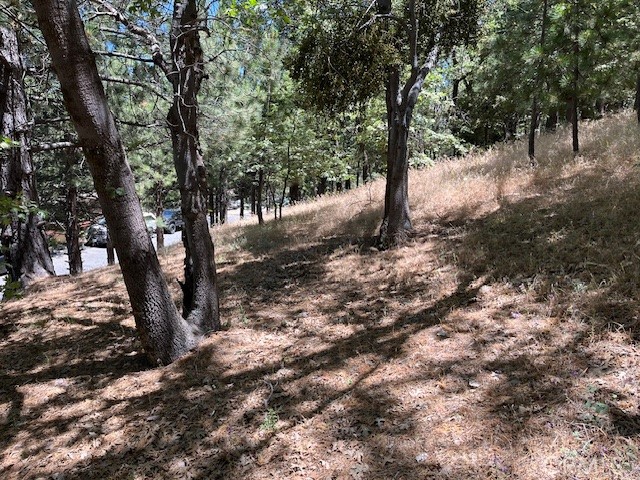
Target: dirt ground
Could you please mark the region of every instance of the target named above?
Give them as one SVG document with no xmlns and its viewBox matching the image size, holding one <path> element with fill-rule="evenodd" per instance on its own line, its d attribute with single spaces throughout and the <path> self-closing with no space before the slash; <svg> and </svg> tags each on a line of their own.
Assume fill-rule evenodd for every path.
<svg viewBox="0 0 640 480">
<path fill-rule="evenodd" d="M 0 477 L 10 479 L 448 479 L 640 479 L 640 365 L 638 308 L 640 264 L 637 213 L 640 209 L 640 190 L 634 155 L 606 162 L 577 159 L 562 165 L 542 161 L 537 171 L 497 167 L 498 157 L 488 155 L 411 174 L 415 235 L 406 247 L 382 252 L 372 247 L 384 188 L 380 183 L 293 209 L 282 221 L 264 226 L 246 224 L 215 229 L 224 330 L 211 335 L 196 351 L 168 367 L 149 369 L 141 352 L 118 267 L 94 271 L 75 279 L 66 277 L 41 281 L 23 298 L 0 305 Z M 178 247 L 160 260 L 177 297 L 182 250 Z"/>
</svg>

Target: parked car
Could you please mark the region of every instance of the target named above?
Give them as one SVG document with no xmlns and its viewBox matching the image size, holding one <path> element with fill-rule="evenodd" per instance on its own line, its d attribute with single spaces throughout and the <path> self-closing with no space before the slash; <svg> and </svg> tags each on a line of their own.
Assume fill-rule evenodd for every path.
<svg viewBox="0 0 640 480">
<path fill-rule="evenodd" d="M 165 233 L 173 234 L 178 230 L 184 229 L 184 224 L 181 212 L 181 210 L 177 209 L 167 209 L 163 211 L 163 228 Z"/>
<path fill-rule="evenodd" d="M 105 217 L 100 217 L 97 221 L 88 228 L 86 232 L 86 238 L 85 245 L 96 247 L 106 247 L 108 231 Z M 154 214 L 147 212 L 143 212 L 143 215 L 147 230 L 151 236 L 156 233 L 156 218 Z"/>
<path fill-rule="evenodd" d="M 147 212 L 143 212 L 143 215 L 147 229 L 150 234 L 155 234 L 157 226 L 156 217 L 153 213 Z"/>
<path fill-rule="evenodd" d="M 97 221 L 88 228 L 86 232 L 86 238 L 85 245 L 89 246 L 100 247 L 106 247 L 107 243 L 107 239 L 108 233 L 107 229 L 106 220 L 104 217 L 100 217 Z"/>
</svg>

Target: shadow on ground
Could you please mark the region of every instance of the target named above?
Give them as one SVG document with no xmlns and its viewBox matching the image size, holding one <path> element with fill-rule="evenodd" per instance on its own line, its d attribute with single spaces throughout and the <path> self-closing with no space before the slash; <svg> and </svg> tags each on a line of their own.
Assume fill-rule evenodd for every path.
<svg viewBox="0 0 640 480">
<path fill-rule="evenodd" d="M 614 361 L 596 348 L 615 328 L 637 341 L 638 252 L 635 213 L 640 210 L 640 189 L 613 181 L 584 199 L 558 195 L 549 201 L 537 196 L 506 204 L 487 217 L 472 222 L 455 216 L 418 228 L 414 246 L 392 252 L 374 252 L 369 238 L 344 235 L 304 242 L 277 242 L 280 226 L 250 227 L 244 234 L 243 247 L 255 256 L 239 263 L 227 262 L 220 275 L 228 330 L 213 335 L 197 352 L 164 369 L 144 370 L 126 311 L 121 305 L 122 287 L 115 279 L 108 285 L 82 280 L 70 289 L 85 303 L 74 307 L 75 315 L 60 314 L 60 303 L 5 308 L 0 362 L 5 370 L 1 378 L 3 475 L 17 478 L 64 474 L 65 479 L 112 478 L 295 478 L 414 479 L 525 478 L 535 452 L 532 437 L 545 449 L 561 433 L 598 430 L 609 439 L 638 437 L 638 415 L 619 403 L 628 399 L 625 383 L 608 388 Z M 559 476 L 583 467 L 560 450 L 547 454 Z M 615 471 L 606 461 L 616 462 L 615 452 L 598 456 L 605 472 Z M 422 248 L 436 256 L 412 263 L 412 256 Z M 591 185 L 592 179 L 574 178 L 569 183 L 576 189 Z M 359 220 L 373 225 L 378 212 L 365 212 Z M 589 463 L 592 450 L 576 453 Z M 437 275 L 444 287 L 434 290 Z M 405 263 L 413 268 L 402 276 Z M 640 474 L 634 465 L 628 475 Z"/>
</svg>

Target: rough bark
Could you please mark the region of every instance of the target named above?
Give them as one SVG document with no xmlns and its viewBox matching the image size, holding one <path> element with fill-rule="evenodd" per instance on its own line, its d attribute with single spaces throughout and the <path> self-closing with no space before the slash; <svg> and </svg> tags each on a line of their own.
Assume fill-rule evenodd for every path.
<svg viewBox="0 0 640 480">
<path fill-rule="evenodd" d="M 173 102 L 167 117 L 172 139 L 173 158 L 180 188 L 182 213 L 184 221 L 185 271 L 183 312 L 188 323 L 196 326 L 204 332 L 220 329 L 218 292 L 213 244 L 207 222 L 207 197 L 208 189 L 205 164 L 199 147 L 198 116 L 198 95 L 204 75 L 203 53 L 200 43 L 199 33 L 202 28 L 196 0 L 174 1 L 173 17 L 170 36 L 171 60 L 172 64 L 167 76 L 173 87 Z"/>
<path fill-rule="evenodd" d="M 435 65 L 439 52 L 436 44 L 427 49 L 428 53 L 421 63 L 418 57 L 418 37 L 419 27 L 415 0 L 409 0 L 407 7 L 409 14 L 408 32 L 409 36 L 409 61 L 411 68 L 410 73 L 401 89 L 400 67 L 396 65 L 389 68 L 386 95 L 388 130 L 387 155 L 387 177 L 384 216 L 380 229 L 379 244 L 382 249 L 400 245 L 406 241 L 412 229 L 408 198 L 408 169 L 409 163 L 408 140 L 414 108 L 426 77 Z"/>
<path fill-rule="evenodd" d="M 532 166 L 536 166 L 535 151 L 535 142 L 536 132 L 539 126 L 540 114 L 540 91 L 542 88 L 542 80 L 543 74 L 542 69 L 543 65 L 546 39 L 548 12 L 548 0 L 543 0 L 540 36 L 539 46 L 542 53 L 536 65 L 534 88 L 532 99 L 530 126 L 528 142 L 528 154 L 530 162 Z"/>
<path fill-rule="evenodd" d="M 2 229 L 2 244 L 5 250 L 7 267 L 10 281 L 19 283 L 23 289 L 38 278 L 55 274 L 43 225 L 44 223 L 35 210 L 38 200 L 34 166 L 30 151 L 30 139 L 31 135 L 27 99 L 23 82 L 24 70 L 19 50 L 18 40 L 14 31 L 0 26 L 0 134 L 12 140 L 15 144 L 12 148 L 2 151 L 0 158 L 0 197 L 7 197 L 19 204 L 20 213 L 11 215 L 9 224 Z"/>
<path fill-rule="evenodd" d="M 196 325 L 187 323 L 180 315 L 172 299 L 146 228 L 132 173 L 127 160 L 121 139 L 107 101 L 79 14 L 76 0 L 34 0 L 33 5 L 61 86 L 64 102 L 75 127 L 92 175 L 99 200 L 115 245 L 140 338 L 148 357 L 155 363 L 168 364 L 196 346 L 204 332 Z"/>
</svg>

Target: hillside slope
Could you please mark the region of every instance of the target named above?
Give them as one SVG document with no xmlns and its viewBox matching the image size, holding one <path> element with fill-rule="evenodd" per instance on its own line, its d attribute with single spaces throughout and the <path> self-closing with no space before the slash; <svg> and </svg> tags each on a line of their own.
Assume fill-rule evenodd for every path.
<svg viewBox="0 0 640 480">
<path fill-rule="evenodd" d="M 583 156 L 573 159 L 566 130 L 539 139 L 539 168 L 527 168 L 524 144 L 511 144 L 411 173 L 411 198 L 416 234 L 409 246 L 381 253 L 371 246 L 381 216 L 382 182 L 290 209 L 284 220 L 261 227 L 250 223 L 215 229 L 225 330 L 211 336 L 198 350 L 172 366 L 145 370 L 118 267 L 88 273 L 77 279 L 61 278 L 39 282 L 26 298 L 0 305 L 0 448 L 1 478 L 391 479 L 640 479 L 639 345 L 640 267 L 640 138 L 632 115 L 626 114 L 583 125 Z M 178 247 L 160 259 L 176 291 L 182 252 Z"/>
</svg>

